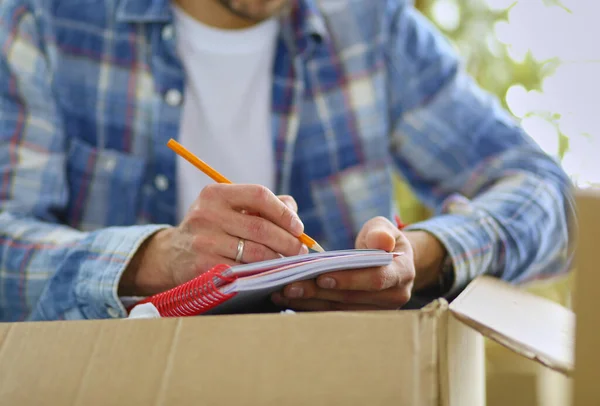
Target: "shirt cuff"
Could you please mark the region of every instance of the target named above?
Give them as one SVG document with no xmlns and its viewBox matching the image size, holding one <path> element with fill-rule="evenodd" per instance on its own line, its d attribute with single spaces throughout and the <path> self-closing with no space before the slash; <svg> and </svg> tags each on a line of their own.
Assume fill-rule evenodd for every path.
<svg viewBox="0 0 600 406">
<path fill-rule="evenodd" d="M 425 221 L 408 226 L 404 230 L 424 231 L 430 233 L 440 241 L 445 248 L 454 273 L 453 283 L 448 291 L 444 293 L 444 297 L 451 299 L 457 295 L 474 279 L 478 276 L 489 272 L 492 267 L 492 252 L 495 248 L 494 239 L 486 230 L 485 223 L 490 221 L 483 218 L 483 213 L 480 218 L 474 212 L 473 216 L 450 214 L 437 216 Z"/>
<path fill-rule="evenodd" d="M 81 264 L 79 271 L 77 283 L 75 290 L 78 303 L 84 317 L 88 319 L 122 318 L 127 316 L 127 312 L 123 303 L 120 299 L 117 292 L 121 277 L 133 257 L 144 241 L 152 235 L 161 230 L 170 227 L 166 225 L 145 225 L 143 226 L 119 227 L 107 228 L 93 233 L 89 236 L 91 240 L 87 257 Z"/>
<path fill-rule="evenodd" d="M 120 296 L 119 299 L 123 305 L 124 307 L 128 308 L 143 300 L 147 298 L 148 297 L 140 296 Z"/>
</svg>

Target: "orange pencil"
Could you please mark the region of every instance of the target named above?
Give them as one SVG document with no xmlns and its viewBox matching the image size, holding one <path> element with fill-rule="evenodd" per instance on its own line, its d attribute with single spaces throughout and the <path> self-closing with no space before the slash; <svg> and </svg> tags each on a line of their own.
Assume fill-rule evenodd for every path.
<svg viewBox="0 0 600 406">
<path fill-rule="evenodd" d="M 186 160 L 211 178 L 216 182 L 226 184 L 231 184 L 233 183 L 205 162 L 201 160 L 179 143 L 173 139 L 169 139 L 167 146 L 180 156 Z M 308 248 L 318 252 L 324 252 L 324 249 L 313 239 L 304 233 L 299 238 L 300 241 L 308 247 Z"/>
</svg>

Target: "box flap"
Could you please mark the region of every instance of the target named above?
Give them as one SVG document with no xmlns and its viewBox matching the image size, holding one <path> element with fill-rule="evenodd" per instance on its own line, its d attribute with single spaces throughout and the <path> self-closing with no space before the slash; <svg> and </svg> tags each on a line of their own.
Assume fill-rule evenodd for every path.
<svg viewBox="0 0 600 406">
<path fill-rule="evenodd" d="M 450 305 L 450 310 L 454 316 L 491 339 L 522 355 L 567 375 L 572 374 L 574 363 L 574 338 L 575 318 L 573 312 L 553 302 L 521 290 L 494 277 L 484 276 L 476 279 Z"/>
<path fill-rule="evenodd" d="M 5 404 L 24 406 L 46 404 L 91 406 L 116 404 L 181 405 L 340 405 L 438 405 L 435 350 L 436 312 L 397 311 L 374 313 L 328 313 L 214 316 L 166 319 L 45 322 L 12 324 L 0 329 L 0 397 Z"/>
</svg>

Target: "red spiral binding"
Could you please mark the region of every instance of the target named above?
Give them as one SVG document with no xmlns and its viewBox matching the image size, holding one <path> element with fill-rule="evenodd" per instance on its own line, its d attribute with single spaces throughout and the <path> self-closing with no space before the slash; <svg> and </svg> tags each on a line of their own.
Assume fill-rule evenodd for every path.
<svg viewBox="0 0 600 406">
<path fill-rule="evenodd" d="M 208 271 L 185 283 L 169 290 L 145 299 L 136 304 L 151 303 L 155 306 L 162 317 L 172 317 L 195 316 L 204 313 L 222 303 L 235 295 L 235 293 L 225 294 L 219 291 L 219 287 L 234 281 L 236 277 L 226 276 L 222 273 L 230 267 L 223 264 L 214 267 Z"/>
</svg>

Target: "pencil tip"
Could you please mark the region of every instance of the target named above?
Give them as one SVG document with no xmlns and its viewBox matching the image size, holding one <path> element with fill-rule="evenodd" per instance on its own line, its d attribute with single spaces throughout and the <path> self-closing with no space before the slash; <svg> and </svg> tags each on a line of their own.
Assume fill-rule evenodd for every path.
<svg viewBox="0 0 600 406">
<path fill-rule="evenodd" d="M 316 241 L 312 246 L 311 248 L 315 251 L 322 253 L 326 252 L 325 251 Z"/>
</svg>

